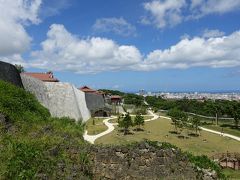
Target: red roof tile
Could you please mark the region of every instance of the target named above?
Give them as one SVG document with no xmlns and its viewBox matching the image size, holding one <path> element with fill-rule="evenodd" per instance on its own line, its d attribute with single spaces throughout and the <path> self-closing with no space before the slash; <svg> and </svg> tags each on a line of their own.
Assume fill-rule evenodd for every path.
<svg viewBox="0 0 240 180">
<path fill-rule="evenodd" d="M 41 73 L 34 73 L 24 72 L 26 73 L 21 73 L 32 77 L 33 77 L 45 82 L 59 82 L 59 80 L 55 78 L 54 77 L 52 73 L 53 72 Z"/>
<path fill-rule="evenodd" d="M 78 89 L 82 90 L 80 91 L 91 93 L 96 93 L 97 91 L 92 89 L 87 86 L 84 86 Z"/>
</svg>

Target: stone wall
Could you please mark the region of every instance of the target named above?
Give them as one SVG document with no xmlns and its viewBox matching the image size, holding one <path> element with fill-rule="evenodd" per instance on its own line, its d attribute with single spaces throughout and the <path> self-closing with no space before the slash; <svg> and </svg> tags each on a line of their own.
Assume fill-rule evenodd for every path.
<svg viewBox="0 0 240 180">
<path fill-rule="evenodd" d="M 172 148 L 157 148 L 152 146 L 145 142 L 144 142 L 132 147 L 121 146 L 113 147 L 93 147 L 91 154 L 93 165 L 93 173 L 94 179 L 129 179 L 133 180 L 138 179 L 179 179 L 192 179 L 190 180 L 199 179 L 216 179 L 216 173 L 212 178 L 211 174 L 203 174 L 201 170 L 197 170 L 180 151 Z"/>
<path fill-rule="evenodd" d="M 81 120 L 86 121 L 91 117 L 90 112 L 87 107 L 84 93 L 76 88 L 72 85 L 68 83 L 56 82 L 43 82 L 39 80 L 23 74 L 21 76 L 24 87 L 27 90 L 34 94 L 42 105 L 49 109 L 50 112 L 52 116 L 57 117 L 68 117 L 72 118 L 76 120 L 83 119 Z"/>
<path fill-rule="evenodd" d="M 91 93 L 85 93 L 85 95 L 87 106 L 90 110 L 90 111 L 94 111 L 100 108 L 104 108 L 105 106 L 104 97 L 103 99 L 102 95 L 95 94 Z"/>
<path fill-rule="evenodd" d="M 0 61 L 0 80 L 1 80 L 12 83 L 13 84 L 20 87 L 23 87 L 21 79 L 19 73 L 14 65 L 11 65 L 11 64 Z"/>
</svg>

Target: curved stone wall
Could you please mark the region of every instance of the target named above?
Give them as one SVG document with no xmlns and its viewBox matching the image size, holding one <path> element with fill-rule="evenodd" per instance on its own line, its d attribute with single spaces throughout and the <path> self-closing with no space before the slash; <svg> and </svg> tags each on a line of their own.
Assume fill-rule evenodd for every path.
<svg viewBox="0 0 240 180">
<path fill-rule="evenodd" d="M 99 109 L 104 108 L 105 106 L 104 98 L 101 95 L 89 93 L 85 93 L 85 96 L 88 109 L 92 112 L 94 112 Z"/>
<path fill-rule="evenodd" d="M 0 61 L 0 80 L 1 80 L 12 83 L 13 84 L 20 87 L 23 87 L 21 79 L 19 73 L 14 65 Z"/>
<path fill-rule="evenodd" d="M 72 85 L 68 83 L 56 82 L 43 82 L 37 79 L 22 74 L 21 76 L 23 84 L 25 89 L 33 93 L 42 104 L 43 105 L 47 108 L 48 108 L 52 116 L 57 117 L 68 117 L 72 118 L 76 120 L 83 119 L 81 120 L 86 121 L 91 117 L 90 112 L 87 107 L 85 99 L 85 95 L 84 93 L 80 91 Z"/>
</svg>

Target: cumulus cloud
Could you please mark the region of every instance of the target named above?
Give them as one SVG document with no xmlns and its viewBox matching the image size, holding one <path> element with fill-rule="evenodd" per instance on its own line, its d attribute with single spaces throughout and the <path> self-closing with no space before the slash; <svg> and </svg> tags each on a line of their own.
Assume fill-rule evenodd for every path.
<svg viewBox="0 0 240 180">
<path fill-rule="evenodd" d="M 142 17 L 141 22 L 144 24 L 153 24 L 158 28 L 163 28 L 167 26 L 173 26 L 178 24 L 182 22 L 183 18 L 181 12 L 181 10 L 186 4 L 185 0 L 167 0 L 163 1 L 157 0 L 153 0 L 155 1 L 145 3 L 143 4 L 144 8 L 149 14 L 150 15 Z"/>
<path fill-rule="evenodd" d="M 144 3 L 143 6 L 147 14 L 141 18 L 141 23 L 147 25 L 153 25 L 158 28 L 161 29 L 174 26 L 184 21 L 190 20 L 197 19 L 201 18 L 210 14 L 222 14 L 226 13 L 240 9 L 240 0 L 192 0 L 188 1 L 184 0 L 153 0 L 150 2 Z"/>
<path fill-rule="evenodd" d="M 1 8 L 0 15 L 0 43 L 1 41 L 0 48 L 0 56 L 8 56 L 22 53 L 27 49 L 29 48 L 31 40 L 31 38 L 27 33 L 24 27 L 25 26 L 29 24 L 37 24 L 41 21 L 38 17 L 38 12 L 41 5 L 41 0 L 17 0 L 19 1 L 11 0 L 0 0 L 0 10 Z"/>
<path fill-rule="evenodd" d="M 94 32 L 99 33 L 106 33 L 111 32 L 117 34 L 117 35 L 126 36 L 136 35 L 136 30 L 135 26 L 134 26 L 128 22 L 123 18 L 100 18 L 99 20 L 98 18 L 93 26 L 93 28 Z"/>
<path fill-rule="evenodd" d="M 237 31 L 228 36 L 225 36 L 207 39 L 199 37 L 195 37 L 192 39 L 184 39 L 167 49 L 163 50 L 156 50 L 148 54 L 148 55 L 145 59 L 143 64 L 141 64 L 142 69 L 149 70 L 154 70 L 164 68 L 178 68 L 182 69 L 187 68 L 201 66 L 217 68 L 220 67 L 240 67 L 240 31 Z"/>
<path fill-rule="evenodd" d="M 41 43 L 42 49 L 39 51 L 34 51 L 32 54 L 34 60 L 30 65 L 34 67 L 48 69 L 59 71 L 70 71 L 78 73 L 95 73 L 107 71 L 119 71 L 123 70 L 146 71 L 158 70 L 165 68 L 179 68 L 181 69 L 200 66 L 211 67 L 215 68 L 222 67 L 240 67 L 240 31 L 234 32 L 228 36 L 214 37 L 209 38 L 203 37 L 186 38 L 181 40 L 176 44 L 167 49 L 157 49 L 144 56 L 135 46 L 125 45 L 120 45 L 109 39 L 97 37 L 82 39 L 68 32 L 63 25 L 54 24 L 50 28 L 49 32 L 47 34 L 47 39 Z"/>
<path fill-rule="evenodd" d="M 47 34 L 47 39 L 41 43 L 42 50 L 33 52 L 32 55 L 37 60 L 32 63 L 32 66 L 46 68 L 50 67 L 54 70 L 66 70 L 73 71 L 79 73 L 93 73 L 105 71 L 113 71 L 125 69 L 133 69 L 133 66 L 139 63 L 142 58 L 140 53 L 138 49 L 134 46 L 119 45 L 113 41 L 109 39 L 97 37 L 93 37 L 85 39 L 78 38 L 67 31 L 63 25 L 53 24 Z"/>
<path fill-rule="evenodd" d="M 207 38 L 216 37 L 220 37 L 224 35 L 225 33 L 217 29 L 211 29 L 213 30 L 207 29 L 206 28 L 203 32 L 203 33 L 202 37 Z"/>
<path fill-rule="evenodd" d="M 200 18 L 209 14 L 218 13 L 216 14 L 221 14 L 240 9 L 240 0 L 202 0 L 192 0 L 191 5 L 192 17 L 195 18 Z"/>
</svg>

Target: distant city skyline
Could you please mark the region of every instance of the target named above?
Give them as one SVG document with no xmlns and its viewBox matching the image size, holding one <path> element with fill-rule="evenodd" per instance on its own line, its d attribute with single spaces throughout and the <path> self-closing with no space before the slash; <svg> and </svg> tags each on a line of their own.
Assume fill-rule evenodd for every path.
<svg viewBox="0 0 240 180">
<path fill-rule="evenodd" d="M 86 85 L 96 89 L 114 89 L 129 92 L 136 92 L 140 89 L 156 92 L 160 91 L 171 92 L 213 92 L 240 91 L 240 0 L 134 0 L 128 1 L 112 0 L 20 0 L 3 0 L 0 6 L 1 10 L 0 15 L 0 60 L 14 64 L 22 64 L 28 72 L 45 72 L 51 70 L 60 81 L 73 83 L 78 87 Z"/>
</svg>

